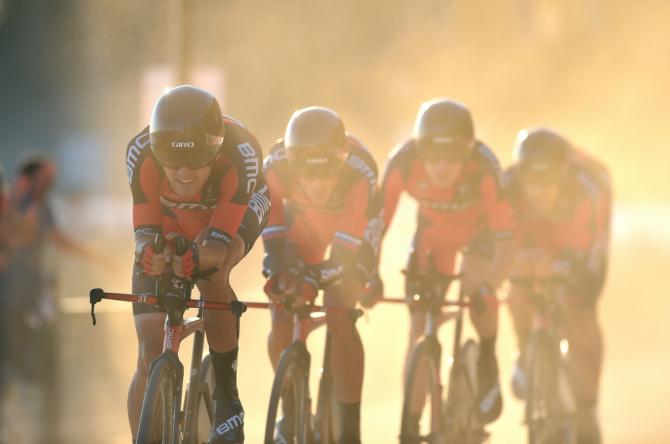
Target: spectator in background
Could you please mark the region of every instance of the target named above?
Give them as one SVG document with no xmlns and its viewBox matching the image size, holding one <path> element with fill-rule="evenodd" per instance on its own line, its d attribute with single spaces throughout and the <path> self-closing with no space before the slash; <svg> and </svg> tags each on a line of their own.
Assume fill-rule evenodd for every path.
<svg viewBox="0 0 670 444">
<path fill-rule="evenodd" d="M 0 266 L 3 316 L 8 322 L 2 324 L 8 329 L 7 342 L 7 365 L 12 381 L 17 380 L 40 385 L 41 393 L 40 407 L 36 407 L 42 426 L 40 432 L 50 434 L 45 442 L 54 442 L 51 420 L 55 420 L 55 412 L 59 411 L 56 397 L 58 358 L 56 323 L 57 310 L 53 294 L 53 283 L 48 281 L 42 257 L 48 240 L 62 250 L 109 266 L 109 262 L 103 255 L 93 251 L 67 236 L 56 224 L 49 197 L 57 172 L 55 163 L 44 155 L 30 155 L 20 164 L 16 180 L 7 197 L 3 196 L 0 206 Z"/>
</svg>

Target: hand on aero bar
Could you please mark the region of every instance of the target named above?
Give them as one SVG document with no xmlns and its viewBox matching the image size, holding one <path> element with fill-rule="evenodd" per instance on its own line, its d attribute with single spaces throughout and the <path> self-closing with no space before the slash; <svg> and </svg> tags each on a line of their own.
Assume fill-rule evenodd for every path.
<svg viewBox="0 0 670 444">
<path fill-rule="evenodd" d="M 295 296 L 295 305 L 303 305 L 314 300 L 318 292 L 318 282 L 313 269 L 299 260 L 284 269 L 269 277 L 264 287 L 264 291 L 269 298 L 276 302 L 283 302 L 287 296 Z"/>
<path fill-rule="evenodd" d="M 177 277 L 191 279 L 198 269 L 198 249 L 195 243 L 175 233 L 170 233 L 166 236 L 166 240 L 173 241 L 173 248 L 168 247 L 170 251 L 170 261 L 172 270 Z"/>
<path fill-rule="evenodd" d="M 142 268 L 145 274 L 151 276 L 159 276 L 164 272 L 166 265 L 166 259 L 162 245 L 158 246 L 156 242 L 148 242 L 142 248 L 139 259 L 139 264 Z"/>
</svg>

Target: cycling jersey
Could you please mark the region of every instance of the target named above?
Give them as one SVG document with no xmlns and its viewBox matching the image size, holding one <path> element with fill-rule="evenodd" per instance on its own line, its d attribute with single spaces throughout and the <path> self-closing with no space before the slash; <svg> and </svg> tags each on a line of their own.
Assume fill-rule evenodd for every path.
<svg viewBox="0 0 670 444">
<path fill-rule="evenodd" d="M 129 142 L 126 154 L 128 175 L 133 197 L 133 222 L 135 233 L 179 233 L 192 241 L 206 226 L 211 228 L 210 236 L 228 242 L 232 240 L 233 233 L 239 235 L 245 243 L 245 255 L 251 249 L 268 220 L 270 209 L 270 194 L 261 168 L 262 152 L 256 139 L 244 126 L 230 118 L 224 116 L 225 136 L 218 158 L 213 162 L 210 175 L 198 195 L 187 199 L 179 197 L 172 191 L 162 168 L 151 154 L 148 126 Z M 133 293 L 153 293 L 156 281 L 142 272 L 141 267 L 134 265 Z M 133 304 L 134 315 L 165 311 L 159 308 L 144 304 Z"/>
<path fill-rule="evenodd" d="M 127 161 L 128 175 L 133 197 L 133 222 L 136 233 L 147 230 L 179 233 L 192 240 L 207 226 L 216 231 L 216 237 L 229 242 L 235 233 L 243 235 L 247 252 L 255 239 L 249 225 L 262 225 L 269 213 L 270 205 L 268 190 L 261 167 L 262 151 L 256 139 L 244 126 L 230 118 L 224 116 L 225 136 L 219 156 L 213 163 L 211 172 L 201 191 L 192 198 L 181 198 L 172 191 L 161 167 L 151 154 L 148 126 L 130 141 L 127 150 Z"/>
<path fill-rule="evenodd" d="M 418 154 L 415 142 L 409 139 L 393 151 L 382 184 L 382 210 L 380 216 L 384 232 L 388 227 L 396 210 L 400 195 L 404 190 L 419 203 L 418 219 L 413 248 L 418 268 L 426 267 L 429 252 L 439 272 L 453 273 L 456 252 L 476 240 L 487 238 L 491 241 L 512 237 L 514 224 L 510 205 L 501 194 L 501 171 L 497 159 L 490 149 L 479 141 L 463 165 L 462 171 L 453 185 L 445 189 L 433 185 Z"/>
<path fill-rule="evenodd" d="M 606 274 L 609 241 L 612 192 L 608 170 L 583 152 L 576 151 L 571 154 L 566 172 L 561 181 L 559 194 L 553 208 L 548 214 L 540 215 L 534 214 L 524 196 L 517 168 L 511 167 L 505 173 L 506 190 L 515 211 L 517 219 L 517 240 L 520 248 L 538 248 L 558 259 L 571 259 L 582 270 L 575 270 L 576 275 L 587 273 L 595 282 L 593 290 L 599 292 Z"/>
<path fill-rule="evenodd" d="M 314 205 L 301 187 L 297 177 L 291 170 L 282 139 L 276 143 L 264 163 L 264 170 L 271 193 L 273 210 L 268 223 L 262 234 L 267 253 L 275 258 L 274 263 L 281 265 L 287 243 L 295 246 L 301 259 L 306 263 L 312 265 L 322 262 L 327 249 L 331 247 L 329 262 L 334 269 L 340 266 L 365 280 L 373 266 L 360 258 L 375 259 L 365 239 L 372 199 L 377 185 L 377 168 L 373 158 L 364 146 L 352 136 L 347 136 L 349 154 L 337 178 L 337 183 L 329 201 L 322 205 Z M 369 253 L 362 254 L 363 249 Z"/>
</svg>

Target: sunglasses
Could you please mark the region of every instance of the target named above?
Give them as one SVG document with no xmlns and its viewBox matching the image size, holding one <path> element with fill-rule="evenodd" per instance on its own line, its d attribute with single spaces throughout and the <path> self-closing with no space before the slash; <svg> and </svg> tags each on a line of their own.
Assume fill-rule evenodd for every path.
<svg viewBox="0 0 670 444">
<path fill-rule="evenodd" d="M 296 175 L 304 179 L 310 180 L 321 179 L 330 179 L 338 175 L 342 169 L 342 164 L 333 162 L 328 164 L 316 165 L 311 165 L 303 163 L 293 164 L 293 170 Z"/>
<path fill-rule="evenodd" d="M 172 169 L 177 169 L 184 167 L 191 169 L 199 169 L 210 165 L 217 157 L 219 150 L 219 146 L 210 146 L 205 149 L 201 149 L 196 151 L 182 152 L 175 152 L 174 150 L 162 149 L 158 149 L 153 152 L 158 163 L 167 168 Z"/>
<path fill-rule="evenodd" d="M 452 143 L 448 144 L 442 143 L 436 143 L 424 140 L 417 143 L 418 153 L 419 157 L 423 160 L 429 162 L 447 161 L 448 162 L 463 162 L 470 156 L 470 146 L 463 143 Z"/>
<path fill-rule="evenodd" d="M 521 179 L 525 182 L 543 184 L 550 184 L 560 181 L 561 178 L 566 170 L 566 166 L 563 164 L 557 164 L 556 162 L 546 161 L 533 161 L 529 162 L 521 162 L 519 166 L 519 171 Z"/>
</svg>

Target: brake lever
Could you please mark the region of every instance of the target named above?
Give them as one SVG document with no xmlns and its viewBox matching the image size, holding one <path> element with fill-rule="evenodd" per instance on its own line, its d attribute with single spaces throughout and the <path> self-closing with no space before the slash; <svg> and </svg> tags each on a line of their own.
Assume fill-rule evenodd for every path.
<svg viewBox="0 0 670 444">
<path fill-rule="evenodd" d="M 101 302 L 104 296 L 104 290 L 100 288 L 95 288 L 90 290 L 89 296 L 91 307 L 91 313 L 90 311 L 93 326 L 96 325 L 95 306 L 96 303 Z"/>
</svg>

